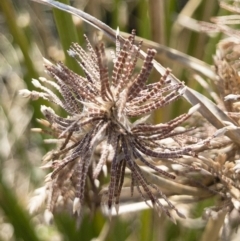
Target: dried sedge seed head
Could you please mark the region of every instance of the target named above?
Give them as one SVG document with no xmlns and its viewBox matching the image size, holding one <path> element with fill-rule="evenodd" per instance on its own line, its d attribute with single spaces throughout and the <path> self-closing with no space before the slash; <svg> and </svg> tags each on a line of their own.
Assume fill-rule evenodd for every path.
<svg viewBox="0 0 240 241">
<path fill-rule="evenodd" d="M 217 79 L 216 85 L 219 89 L 220 97 L 225 100 L 224 103 L 227 111 L 232 112 L 239 112 L 240 108 L 238 102 L 232 102 L 234 101 L 238 101 L 238 97 L 240 93 L 240 83 L 239 68 L 240 64 L 239 60 L 240 56 L 240 40 L 233 38 L 228 38 L 221 41 L 218 45 L 216 54 L 214 58 L 215 63 L 215 67 L 218 78 Z"/>
<path fill-rule="evenodd" d="M 46 178 L 46 185 L 48 192 L 47 209 L 48 207 L 47 219 L 55 211 L 61 196 L 61 202 L 66 203 L 72 202 L 73 211 L 79 214 L 83 206 L 84 198 L 88 194 L 86 186 L 86 178 L 92 179 L 92 191 L 97 193 L 101 185 L 94 185 L 94 181 L 109 166 L 110 181 L 108 188 L 106 205 L 110 211 L 114 206 L 118 209 L 121 192 L 127 167 L 131 172 L 131 193 L 136 189 L 145 202 L 150 201 L 159 212 L 163 211 L 170 217 L 170 209 L 174 210 L 181 216 L 163 193 L 155 186 L 149 184 L 138 165 L 137 161 L 151 168 L 155 172 L 168 178 L 175 178 L 175 176 L 160 169 L 148 161 L 148 157 L 168 159 L 177 158 L 192 154 L 192 148 L 188 146 L 180 146 L 176 143 L 170 146 L 163 144 L 162 140 L 184 134 L 188 130 L 184 129 L 179 130 L 175 128 L 189 118 L 198 107 L 194 107 L 188 114 L 184 114 L 164 124 L 153 125 L 145 123 L 145 119 L 131 123 L 131 117 L 138 118 L 146 115 L 148 117 L 152 112 L 169 104 L 181 97 L 185 90 L 183 83 L 173 84 L 169 80 L 170 70 L 166 69 L 166 74 L 159 79 L 156 83 L 146 84 L 153 66 L 152 61 L 157 51 L 148 48 L 147 54 L 143 62 L 142 67 L 138 73 L 134 73 L 141 45 L 134 45 L 134 33 L 124 43 L 121 48 L 117 39 L 117 49 L 113 63 L 112 75 L 110 77 L 103 43 L 93 48 L 87 39 L 88 53 L 75 42 L 70 48 L 69 53 L 78 63 L 85 73 L 85 77 L 78 75 L 59 62 L 55 66 L 45 59 L 45 67 L 47 72 L 55 81 L 49 81 L 44 78 L 33 80 L 33 84 L 42 91 L 39 96 L 60 106 L 68 113 L 68 117 L 58 116 L 50 107 L 42 106 L 41 110 L 47 121 L 40 121 L 48 129 L 44 131 L 60 141 L 57 148 L 44 158 L 48 162 L 44 167 L 52 166 L 53 171 Z M 49 84 L 61 93 L 61 99 L 51 90 L 41 84 Z M 166 206 L 162 205 L 159 200 L 161 196 L 166 202 Z M 32 92 L 28 92 L 26 96 L 30 96 Z"/>
<path fill-rule="evenodd" d="M 209 216 L 216 217 L 221 210 L 228 211 L 235 209 L 239 212 L 240 208 L 239 173 L 235 171 L 238 170 L 239 148 L 232 140 L 226 140 L 226 137 L 222 136 L 229 130 L 234 131 L 239 129 L 240 117 L 240 77 L 239 73 L 240 61 L 239 62 L 240 54 L 240 30 L 229 27 L 228 25 L 235 24 L 239 24 L 240 5 L 238 1 L 233 0 L 228 3 L 220 1 L 220 6 L 233 13 L 232 15 L 216 17 L 211 20 L 215 23 L 208 25 L 219 32 L 221 32 L 228 36 L 228 37 L 222 40 L 218 43 L 216 52 L 214 59 L 216 78 L 215 84 L 219 92 L 219 95 L 224 104 L 223 108 L 227 113 L 229 117 L 234 120 L 231 122 L 222 122 L 227 126 L 215 132 L 215 137 L 220 135 L 223 137 L 219 140 L 219 144 L 217 150 L 211 150 L 211 154 L 208 152 L 206 162 L 200 164 L 202 167 L 214 176 L 218 178 L 218 185 L 211 189 L 221 196 L 221 202 L 220 200 L 218 206 L 208 210 Z"/>
</svg>

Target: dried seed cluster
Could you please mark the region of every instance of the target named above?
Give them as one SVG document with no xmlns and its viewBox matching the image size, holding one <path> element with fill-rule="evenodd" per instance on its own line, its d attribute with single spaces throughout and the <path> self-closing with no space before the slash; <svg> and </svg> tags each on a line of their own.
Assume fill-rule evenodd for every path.
<svg viewBox="0 0 240 241">
<path fill-rule="evenodd" d="M 232 119 L 231 126 L 237 131 L 239 131 L 240 115 L 240 77 L 239 73 L 240 65 L 239 59 L 240 55 L 240 32 L 238 29 L 234 29 L 228 26 L 232 24 L 239 24 L 239 16 L 234 14 L 240 14 L 239 1 L 234 0 L 229 2 L 220 1 L 220 6 L 229 11 L 233 12 L 234 15 L 216 17 L 211 20 L 215 23 L 209 25 L 214 28 L 214 29 L 227 35 L 228 37 L 222 40 L 218 43 L 216 52 L 214 59 L 216 78 L 215 84 L 219 92 L 219 96 L 223 103 L 222 108 L 228 116 Z M 211 173 L 214 178 L 215 175 L 218 179 L 218 187 L 213 189 L 221 196 L 221 200 L 216 207 L 212 208 L 213 213 L 224 211 L 228 211 L 225 220 L 232 219 L 232 215 L 236 210 L 239 214 L 240 201 L 239 176 L 239 145 L 233 141 L 229 140 L 225 137 L 222 137 L 219 142 L 223 148 L 219 147 L 217 152 L 212 160 L 209 154 L 206 162 L 202 163 L 202 167 Z M 226 221 L 223 228 L 228 229 L 232 228 Z M 216 150 L 212 150 L 212 152 L 216 152 Z M 208 213 L 212 216 L 212 212 Z"/>
<path fill-rule="evenodd" d="M 224 104 L 228 112 L 240 112 L 240 106 L 239 100 L 240 88 L 240 80 L 239 71 L 240 63 L 239 59 L 240 55 L 240 43 L 239 39 L 233 38 L 227 38 L 219 42 L 217 47 L 217 51 L 215 57 L 214 57 L 217 76 L 217 80 L 216 85 L 219 89 L 220 97 L 225 100 Z M 235 103 L 234 103 L 230 100 L 235 100 Z"/>
<path fill-rule="evenodd" d="M 62 63 L 53 64 L 45 60 L 45 67 L 47 72 L 55 81 L 51 81 L 41 77 L 37 80 L 33 80 L 33 84 L 43 92 L 22 90 L 20 94 L 33 99 L 41 97 L 62 107 L 69 115 L 65 118 L 57 115 L 50 107 L 42 106 L 41 110 L 47 120 L 39 120 L 47 128 L 43 131 L 50 133 L 57 139 L 59 144 L 57 149 L 51 152 L 45 157 L 46 167 L 50 167 L 54 170 L 47 176 L 46 185 L 48 192 L 48 210 L 53 213 L 60 201 L 66 203 L 72 199 L 74 212 L 80 213 L 86 193 L 86 182 L 88 178 L 94 183 L 94 179 L 98 179 L 103 168 L 110 163 L 110 177 L 107 194 L 107 206 L 110 213 L 114 206 L 118 212 L 120 194 L 123 186 L 126 167 L 131 171 L 131 194 L 136 190 L 147 203 L 148 199 L 159 213 L 163 210 L 170 217 L 169 209 L 174 209 L 181 217 L 181 215 L 156 185 L 148 183 L 142 172 L 138 163 L 140 162 L 149 167 L 159 174 L 172 179 L 176 178 L 173 174 L 166 172 L 159 168 L 150 161 L 148 157 L 164 159 L 177 158 L 192 154 L 192 148 L 179 145 L 169 147 L 162 140 L 184 135 L 185 129 L 175 129 L 178 125 L 185 121 L 193 113 L 183 114 L 168 122 L 154 125 L 146 122 L 147 118 L 153 111 L 166 105 L 178 99 L 185 92 L 183 83 L 172 84 L 168 77 L 170 73 L 169 69 L 156 83 L 146 84 L 153 66 L 152 61 L 155 55 L 156 51 L 152 49 L 148 49 L 146 57 L 139 72 L 134 71 L 137 63 L 141 44 L 135 45 L 134 40 L 135 32 L 127 39 L 121 48 L 117 37 L 117 47 L 113 62 L 113 70 L 110 78 L 104 46 L 100 44 L 94 49 L 86 37 L 88 52 L 85 52 L 77 43 L 72 44 L 69 53 L 79 64 L 85 73 L 85 77 L 80 76 L 69 69 Z M 60 98 L 44 85 L 52 86 L 61 94 L 62 98 Z M 166 201 L 167 207 L 159 201 L 160 197 Z M 132 117 L 141 118 L 134 122 L 130 121 Z M 95 154 L 100 151 L 100 155 Z"/>
</svg>

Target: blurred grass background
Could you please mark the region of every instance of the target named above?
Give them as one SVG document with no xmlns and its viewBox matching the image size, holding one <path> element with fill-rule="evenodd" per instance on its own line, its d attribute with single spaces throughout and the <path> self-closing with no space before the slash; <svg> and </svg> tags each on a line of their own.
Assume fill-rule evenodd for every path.
<svg viewBox="0 0 240 241">
<path fill-rule="evenodd" d="M 204 240 L 207 231 L 206 224 L 200 218 L 204 207 L 211 204 L 212 200 L 197 203 L 189 208 L 191 221 L 183 221 L 174 225 L 164 217 L 159 217 L 152 209 L 111 218 L 111 222 L 98 211 L 93 215 L 89 212 L 85 213 L 79 229 L 76 229 L 76 222 L 66 214 L 57 215 L 54 224 L 49 225 L 45 224 L 42 209 L 36 214 L 30 215 L 27 210 L 28 202 L 35 189 L 42 186 L 45 174 L 40 168 L 42 157 L 51 146 L 44 144 L 42 135 L 30 132 L 30 128 L 38 126 L 35 118 L 42 118 L 39 106 L 45 103 L 41 101 L 29 102 L 18 96 L 18 90 L 25 88 L 34 89 L 30 79 L 45 76 L 42 58 L 64 61 L 70 68 L 79 73 L 81 72 L 73 59 L 68 57 L 66 51 L 72 42 L 78 42 L 84 46 L 83 34 L 87 35 L 91 41 L 95 42 L 102 37 L 100 33 L 87 24 L 70 15 L 27 0 L 0 0 L 0 241 L 21 240 L 31 241 L 40 240 L 58 241 L 63 240 L 124 241 L 185 241 Z M 115 29 L 119 26 L 121 31 L 130 33 L 132 29 L 136 29 L 137 35 L 175 49 L 211 64 L 216 44 L 220 37 L 219 35 L 212 38 L 196 30 L 193 20 L 210 21 L 211 16 L 221 15 L 217 0 L 92 0 L 75 0 L 70 3 L 77 8 L 82 9 Z M 168 59 L 160 54 L 156 58 L 163 66 L 171 68 L 176 76 L 194 89 L 206 94 L 204 89 L 193 79 L 191 70 L 184 69 L 177 61 Z M 164 121 L 187 110 L 188 106 L 184 100 L 180 100 L 176 104 L 156 113 L 154 117 L 155 122 Z M 152 81 L 159 77 L 153 73 Z M 106 46 L 113 46 L 113 43 L 107 42 Z M 69 4 L 68 0 L 61 1 Z"/>
</svg>

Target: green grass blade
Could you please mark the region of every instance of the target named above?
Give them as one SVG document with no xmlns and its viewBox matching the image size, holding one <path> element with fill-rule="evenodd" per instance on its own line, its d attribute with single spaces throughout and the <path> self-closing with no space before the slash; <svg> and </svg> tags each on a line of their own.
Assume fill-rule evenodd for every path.
<svg viewBox="0 0 240 241">
<path fill-rule="evenodd" d="M 4 15 L 5 15 L 5 19 L 11 33 L 16 43 L 20 48 L 24 57 L 25 64 L 29 73 L 28 73 L 32 78 L 36 78 L 38 76 L 33 63 L 29 55 L 29 45 L 26 37 L 17 24 L 17 20 L 14 8 L 11 1 L 7 0 L 1 0 L 0 3 L 0 8 L 1 8 Z"/>
<path fill-rule="evenodd" d="M 71 15 L 63 11 L 53 8 L 53 12 L 60 40 L 65 54 L 65 58 L 66 64 L 72 70 L 78 73 L 80 72 L 80 70 L 79 66 L 74 59 L 68 55 L 67 50 L 69 49 L 72 42 L 79 42 L 76 28 L 74 25 Z M 70 5 L 69 0 L 62 0 L 58 2 L 64 3 L 68 5 Z"/>
<path fill-rule="evenodd" d="M 29 215 L 28 216 L 25 210 L 18 204 L 18 200 L 17 199 L 9 187 L 2 181 L 4 180 L 0 180 L 0 206 L 3 211 L 10 222 L 13 226 L 14 230 L 14 234 L 16 238 L 21 240 L 28 241 L 39 241 L 39 239 L 36 234 L 32 224 L 31 223 Z"/>
</svg>

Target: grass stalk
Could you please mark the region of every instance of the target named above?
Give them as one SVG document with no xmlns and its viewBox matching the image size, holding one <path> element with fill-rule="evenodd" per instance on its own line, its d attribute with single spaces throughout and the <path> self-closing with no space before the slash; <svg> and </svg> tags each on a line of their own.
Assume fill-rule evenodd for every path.
<svg viewBox="0 0 240 241">
<path fill-rule="evenodd" d="M 60 10 L 53 8 L 53 12 L 55 21 L 59 36 L 61 44 L 62 45 L 65 56 L 65 61 L 67 66 L 72 70 L 80 74 L 80 70 L 79 66 L 74 59 L 68 55 L 67 50 L 69 49 L 72 42 L 79 42 L 76 27 L 75 27 L 73 22 L 72 17 L 70 14 Z M 61 0 L 58 2 L 64 3 L 68 5 L 70 5 L 69 0 Z"/>
</svg>

